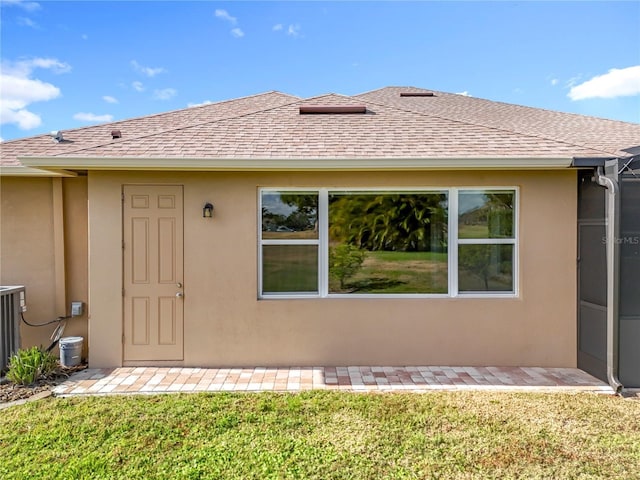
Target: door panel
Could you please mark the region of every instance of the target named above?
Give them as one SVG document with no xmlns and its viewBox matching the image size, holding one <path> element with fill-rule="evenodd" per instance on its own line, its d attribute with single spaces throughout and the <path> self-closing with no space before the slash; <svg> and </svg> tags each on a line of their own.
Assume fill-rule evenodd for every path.
<svg viewBox="0 0 640 480">
<path fill-rule="evenodd" d="M 578 346 L 577 364 L 579 368 L 601 379 L 606 381 L 606 300 L 606 245 L 604 241 L 606 237 L 605 207 L 605 189 L 590 181 L 591 172 L 584 171 L 579 173 L 578 204 Z"/>
<path fill-rule="evenodd" d="M 148 249 L 149 243 L 149 218 L 131 218 L 131 250 L 132 254 L 131 263 L 131 281 L 136 284 L 148 284 L 150 279 L 149 264 L 149 253 Z"/>
<path fill-rule="evenodd" d="M 158 223 L 159 253 L 158 258 L 158 279 L 159 283 L 171 283 L 175 286 L 178 282 L 175 269 L 176 261 L 176 238 L 175 240 L 176 225 L 175 218 L 159 218 Z"/>
<path fill-rule="evenodd" d="M 174 295 L 173 297 L 160 297 L 158 300 L 158 304 L 159 344 L 164 345 L 173 345 L 176 341 L 176 311 L 178 300 Z"/>
<path fill-rule="evenodd" d="M 136 186 L 124 186 L 123 195 L 124 344 L 124 361 L 183 360 L 183 192 L 181 186 Z"/>
<path fill-rule="evenodd" d="M 620 339 L 619 354 L 619 380 L 628 388 L 640 388 L 640 297 L 639 293 L 640 287 L 640 179 L 632 174 L 621 177 L 621 227 L 620 250 L 620 308 L 619 312 L 620 320 L 619 335 Z"/>
<path fill-rule="evenodd" d="M 133 297 L 131 300 L 131 318 L 136 320 L 131 323 L 131 341 L 133 345 L 149 345 L 149 298 L 137 297 Z"/>
</svg>

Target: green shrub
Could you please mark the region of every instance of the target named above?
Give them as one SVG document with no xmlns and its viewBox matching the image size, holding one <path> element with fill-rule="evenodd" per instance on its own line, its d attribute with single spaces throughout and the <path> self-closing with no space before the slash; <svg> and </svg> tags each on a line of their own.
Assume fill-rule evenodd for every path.
<svg viewBox="0 0 640 480">
<path fill-rule="evenodd" d="M 57 367 L 57 360 L 55 356 L 39 347 L 33 347 L 29 349 L 20 349 L 10 359 L 9 369 L 6 377 L 15 384 L 28 385 L 32 384 L 39 379 L 48 375 L 54 371 Z"/>
<path fill-rule="evenodd" d="M 340 285 L 340 289 L 346 289 L 345 280 L 354 275 L 359 271 L 365 259 L 366 254 L 365 250 L 361 249 L 349 244 L 341 244 L 329 249 L 329 265 L 330 263 L 329 273 L 332 278 L 339 280 Z"/>
</svg>

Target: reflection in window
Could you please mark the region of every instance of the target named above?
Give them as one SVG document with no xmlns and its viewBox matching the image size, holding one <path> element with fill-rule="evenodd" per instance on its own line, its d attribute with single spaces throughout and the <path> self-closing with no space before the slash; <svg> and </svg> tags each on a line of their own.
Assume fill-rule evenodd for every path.
<svg viewBox="0 0 640 480">
<path fill-rule="evenodd" d="M 488 238 L 513 238 L 513 220 L 514 192 L 484 191 L 465 191 L 459 193 L 459 207 L 458 226 L 459 238 L 471 238 L 475 239 Z"/>
<path fill-rule="evenodd" d="M 447 193 L 440 192 L 330 192 L 328 201 L 329 219 L 329 293 L 375 293 L 379 294 L 400 293 L 448 293 L 447 225 L 448 211 Z"/>
<path fill-rule="evenodd" d="M 513 292 L 513 245 L 505 244 L 492 245 L 488 244 L 460 244 L 458 251 L 458 257 L 459 273 L 458 278 L 459 292 Z"/>
<path fill-rule="evenodd" d="M 261 191 L 261 255 L 262 263 L 261 276 L 262 294 L 297 294 L 306 293 L 317 294 L 319 285 L 318 267 L 319 263 L 318 208 L 318 192 L 280 191 L 266 191 Z"/>
<path fill-rule="evenodd" d="M 317 214 L 318 210 L 318 193 L 290 192 L 280 192 L 264 191 L 262 195 L 262 239 L 303 239 L 318 238 Z"/>
<path fill-rule="evenodd" d="M 313 245 L 264 245 L 263 250 L 263 293 L 298 292 L 317 292 L 318 278 L 318 247 Z"/>
<path fill-rule="evenodd" d="M 426 295 L 517 294 L 517 189 L 444 188 L 436 190 L 335 190 L 321 188 L 313 190 L 260 189 L 259 266 L 259 295 L 269 297 L 351 295 Z"/>
<path fill-rule="evenodd" d="M 462 293 L 484 292 L 515 292 L 514 279 L 515 243 L 514 218 L 515 190 L 461 190 L 458 195 L 458 291 Z"/>
</svg>

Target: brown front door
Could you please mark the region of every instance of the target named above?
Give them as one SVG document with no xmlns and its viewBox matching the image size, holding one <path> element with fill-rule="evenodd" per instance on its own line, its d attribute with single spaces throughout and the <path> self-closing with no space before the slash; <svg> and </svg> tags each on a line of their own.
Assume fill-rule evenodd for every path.
<svg viewBox="0 0 640 480">
<path fill-rule="evenodd" d="M 129 185 L 123 187 L 123 197 L 124 339 L 124 361 L 183 360 L 183 193 L 182 186 L 169 186 Z"/>
</svg>

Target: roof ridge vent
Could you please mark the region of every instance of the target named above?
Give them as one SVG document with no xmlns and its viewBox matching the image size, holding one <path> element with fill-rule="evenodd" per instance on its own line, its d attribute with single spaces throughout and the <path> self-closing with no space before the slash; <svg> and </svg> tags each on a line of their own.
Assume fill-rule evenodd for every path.
<svg viewBox="0 0 640 480">
<path fill-rule="evenodd" d="M 421 92 L 400 92 L 400 97 L 433 97 L 436 95 L 432 92 L 429 92 L 423 91 Z"/>
<path fill-rule="evenodd" d="M 58 130 L 55 130 L 50 132 L 50 135 L 55 143 L 59 143 L 63 141 L 64 141 L 63 135 L 62 131 Z"/>
<path fill-rule="evenodd" d="M 362 114 L 367 113 L 367 109 L 365 105 L 361 104 L 339 105 L 316 105 L 304 104 L 299 106 L 299 113 L 302 114 Z"/>
</svg>

